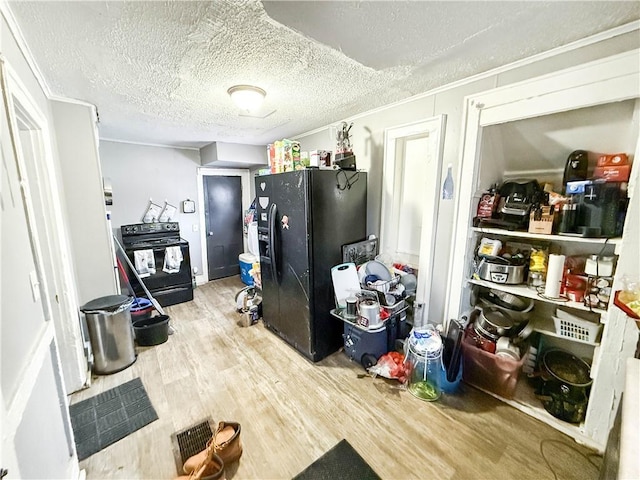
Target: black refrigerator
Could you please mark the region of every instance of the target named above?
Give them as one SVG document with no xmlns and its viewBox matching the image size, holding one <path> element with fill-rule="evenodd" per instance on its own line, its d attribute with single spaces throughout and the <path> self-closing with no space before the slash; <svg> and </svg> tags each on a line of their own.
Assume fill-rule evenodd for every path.
<svg viewBox="0 0 640 480">
<path fill-rule="evenodd" d="M 335 306 L 334 293 L 331 276 L 331 267 L 342 263 L 342 245 L 363 240 L 366 236 L 367 173 L 342 170 L 307 169 L 296 171 L 256 177 L 256 200 L 261 271 L 263 320 L 266 327 L 275 333 L 307 358 L 315 362 L 338 350 L 342 345 L 343 323 L 329 314 Z"/>
</svg>

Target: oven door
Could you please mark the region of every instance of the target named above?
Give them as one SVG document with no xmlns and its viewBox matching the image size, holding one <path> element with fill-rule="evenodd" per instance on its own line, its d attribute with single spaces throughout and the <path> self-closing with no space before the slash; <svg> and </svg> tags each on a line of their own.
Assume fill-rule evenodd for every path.
<svg viewBox="0 0 640 480">
<path fill-rule="evenodd" d="M 162 306 L 167 306 L 193 299 L 191 268 L 188 241 L 170 242 L 160 244 L 154 244 L 142 243 L 128 246 L 126 250 L 127 255 L 132 264 L 135 265 L 135 252 L 143 250 L 153 250 L 155 272 L 143 278 L 144 285 Z M 179 246 L 182 256 L 182 260 L 177 271 L 170 273 L 164 270 L 167 247 Z M 128 269 L 129 280 L 137 296 L 145 296 L 144 290 L 138 281 L 134 273 Z"/>
</svg>

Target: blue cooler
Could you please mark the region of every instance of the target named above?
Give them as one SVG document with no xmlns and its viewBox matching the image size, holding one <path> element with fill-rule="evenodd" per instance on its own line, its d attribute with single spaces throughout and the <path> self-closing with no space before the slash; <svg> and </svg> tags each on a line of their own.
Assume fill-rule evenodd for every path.
<svg viewBox="0 0 640 480">
<path fill-rule="evenodd" d="M 366 368 L 375 364 L 378 358 L 389 351 L 388 345 L 388 341 L 389 332 L 385 324 L 375 329 L 369 329 L 345 320 L 343 337 L 344 339 L 344 353 L 351 359 L 360 363 Z"/>
<path fill-rule="evenodd" d="M 253 286 L 254 282 L 252 277 L 249 272 L 252 268 L 253 263 L 257 261 L 257 258 L 253 254 L 249 253 L 243 253 L 239 255 L 240 276 L 243 283 L 248 286 Z"/>
</svg>

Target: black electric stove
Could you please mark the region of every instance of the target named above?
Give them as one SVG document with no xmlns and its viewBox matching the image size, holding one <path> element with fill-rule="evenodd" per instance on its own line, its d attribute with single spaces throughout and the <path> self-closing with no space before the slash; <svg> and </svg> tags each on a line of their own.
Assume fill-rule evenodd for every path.
<svg viewBox="0 0 640 480">
<path fill-rule="evenodd" d="M 188 242 L 180 237 L 179 222 L 159 222 L 124 225 L 120 228 L 123 245 L 128 258 L 135 267 L 142 281 L 154 298 L 163 306 L 168 306 L 185 302 L 193 299 L 192 274 Z M 179 248 L 182 259 L 177 266 L 173 263 L 169 269 L 165 263 L 165 257 L 171 254 L 174 247 Z M 136 294 L 144 297 L 144 290 L 133 273 L 127 268 L 127 274 Z"/>
</svg>

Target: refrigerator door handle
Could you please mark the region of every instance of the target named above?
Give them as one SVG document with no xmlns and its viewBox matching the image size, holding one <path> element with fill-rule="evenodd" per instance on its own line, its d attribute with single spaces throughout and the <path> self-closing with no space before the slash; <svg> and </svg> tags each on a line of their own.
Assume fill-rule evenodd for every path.
<svg viewBox="0 0 640 480">
<path fill-rule="evenodd" d="M 278 239 L 276 230 L 277 226 L 277 207 L 275 203 L 272 203 L 269 210 L 269 255 L 271 262 L 271 267 L 272 279 L 274 283 L 278 284 L 277 259 L 277 250 L 276 243 Z"/>
</svg>

